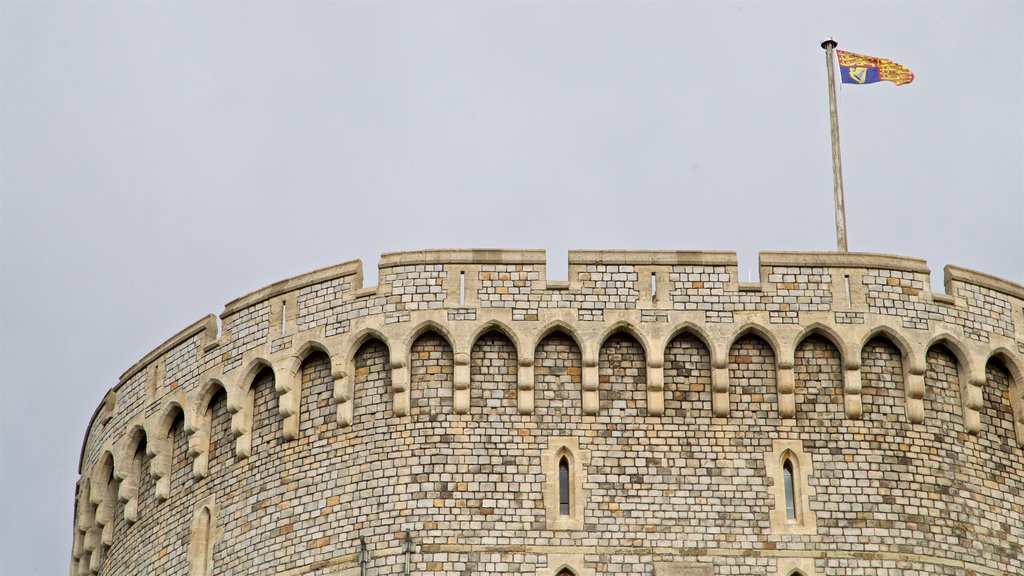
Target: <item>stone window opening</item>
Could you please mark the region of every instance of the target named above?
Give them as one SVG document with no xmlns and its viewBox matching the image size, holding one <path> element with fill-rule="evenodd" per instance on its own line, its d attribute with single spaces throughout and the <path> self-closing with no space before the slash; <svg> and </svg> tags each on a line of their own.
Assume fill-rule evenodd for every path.
<svg viewBox="0 0 1024 576">
<path fill-rule="evenodd" d="M 794 471 L 791 458 L 787 454 L 783 461 L 783 481 L 785 494 L 786 510 L 786 515 L 788 520 L 793 522 L 797 521 L 797 510 L 794 483 Z"/>
<path fill-rule="evenodd" d="M 189 566 L 188 576 L 212 576 L 214 569 L 213 555 L 215 542 L 223 536 L 223 529 L 217 526 L 217 505 L 211 495 L 198 503 L 195 508 L 190 528 L 190 533 L 187 552 L 187 559 Z"/>
<path fill-rule="evenodd" d="M 562 568 L 557 572 L 556 576 L 577 576 L 575 572 L 569 568 Z"/>
<path fill-rule="evenodd" d="M 564 453 L 560 455 L 558 467 L 559 471 L 559 514 L 564 516 L 570 514 L 570 473 L 569 464 L 567 456 Z"/>
<path fill-rule="evenodd" d="M 540 466 L 543 472 L 544 480 L 543 493 L 547 530 L 582 530 L 586 504 L 586 494 L 583 488 L 585 471 L 589 458 L 588 453 L 580 449 L 578 439 L 573 437 L 557 437 L 549 439 L 549 444 L 541 453 Z M 563 562 L 560 566 L 570 565 Z"/>
<path fill-rule="evenodd" d="M 776 440 L 773 444 L 773 451 L 765 454 L 765 471 L 774 501 L 774 505 L 769 513 L 772 532 L 778 534 L 813 534 L 817 533 L 816 516 L 809 504 L 814 500 L 814 490 L 808 479 L 813 476 L 813 462 L 810 455 L 803 450 L 802 442 L 798 440 Z M 790 572 L 781 570 L 777 574 L 790 576 Z M 801 567 L 802 574 L 808 574 L 806 568 Z"/>
</svg>

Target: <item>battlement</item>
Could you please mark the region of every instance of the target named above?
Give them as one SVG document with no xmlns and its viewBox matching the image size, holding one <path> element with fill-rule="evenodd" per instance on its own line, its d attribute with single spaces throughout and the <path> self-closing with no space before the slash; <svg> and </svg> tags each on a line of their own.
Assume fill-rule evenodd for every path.
<svg viewBox="0 0 1024 576">
<path fill-rule="evenodd" d="M 952 265 L 945 268 L 945 294 L 932 293 L 926 261 L 877 254 L 762 252 L 759 282 L 742 282 L 734 252 L 570 251 L 567 282 L 548 280 L 543 250 L 435 250 L 383 254 L 376 286 L 364 287 L 361 262 L 351 261 L 280 281 L 229 302 L 219 318 L 207 315 L 165 342 L 127 370 L 98 407 L 83 445 L 73 570 L 86 575 L 116 555 L 115 523 L 127 538 L 160 506 L 140 506 L 147 477 L 156 502 L 176 498 L 172 476 L 219 497 L 224 511 L 225 488 L 272 464 L 253 455 L 269 429 L 297 468 L 309 464 L 317 437 L 343 443 L 342 460 L 386 459 L 370 432 L 383 427 L 416 443 L 417 434 L 459 434 L 468 426 L 497 426 L 513 439 L 523 434 L 575 437 L 591 458 L 608 456 L 591 436 L 601 426 L 630 431 L 643 443 L 664 437 L 684 442 L 695 433 L 808 440 L 825 418 L 843 438 L 879 434 L 873 447 L 851 446 L 851 456 L 894 451 L 956 448 L 985 458 L 1008 459 L 1017 486 L 1024 454 L 1024 286 Z M 1023 566 L 1004 560 L 967 559 L 939 548 L 929 556 L 986 574 Z M 247 464 L 247 472 L 211 465 L 211 455 L 230 441 L 233 462 Z M 338 537 L 332 558 L 344 565 L 352 543 Z M 1007 522 L 1024 518 L 1024 502 L 998 512 Z M 610 529 L 588 511 L 579 521 Z M 429 519 L 418 523 L 414 514 L 404 519 L 429 532 Z M 828 445 L 805 448 L 820 460 Z M 808 476 L 821 495 L 824 479 Z M 459 552 L 437 547 L 437 555 Z"/>
</svg>

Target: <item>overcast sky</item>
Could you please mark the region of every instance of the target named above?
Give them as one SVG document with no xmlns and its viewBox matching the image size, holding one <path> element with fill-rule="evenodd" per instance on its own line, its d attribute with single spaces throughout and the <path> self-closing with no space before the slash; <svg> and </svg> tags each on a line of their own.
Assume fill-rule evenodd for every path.
<svg viewBox="0 0 1024 576">
<path fill-rule="evenodd" d="M 123 371 L 178 330 L 250 290 L 316 268 L 360 257 L 372 285 L 380 252 L 443 247 L 546 248 L 553 278 L 566 278 L 566 249 L 734 249 L 756 280 L 759 250 L 831 250 L 835 248 L 825 61 L 819 40 L 833 34 L 845 50 L 894 59 L 917 74 L 912 85 L 845 86 L 839 97 L 850 249 L 927 258 L 937 288 L 944 265 L 953 263 L 1024 283 L 1024 2 L 896 3 L 359 3 L 11 2 L 0 3 L 0 256 L 0 442 L 0 573 L 66 575 L 71 545 L 73 499 L 81 441 L 94 408 Z"/>
</svg>

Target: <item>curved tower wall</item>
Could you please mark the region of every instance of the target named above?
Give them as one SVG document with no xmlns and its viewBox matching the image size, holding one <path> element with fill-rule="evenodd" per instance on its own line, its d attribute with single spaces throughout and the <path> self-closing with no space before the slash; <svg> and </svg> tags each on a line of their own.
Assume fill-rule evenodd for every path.
<svg viewBox="0 0 1024 576">
<path fill-rule="evenodd" d="M 930 293 L 929 271 L 922 260 L 882 255 L 822 253 L 761 253 L 759 283 L 740 283 L 735 254 L 718 252 L 571 252 L 568 282 L 547 281 L 543 251 L 462 250 L 385 254 L 377 286 L 364 288 L 358 260 L 285 280 L 228 303 L 222 315 L 222 335 L 212 314 L 180 332 L 130 368 L 97 408 L 83 447 L 77 491 L 71 574 L 359 574 L 361 557 L 368 574 L 546 574 L 750 574 L 1024 574 L 1024 309 L 1024 287 L 966 269 L 946 267 L 946 294 Z M 560 464 L 569 481 L 558 485 Z"/>
</svg>

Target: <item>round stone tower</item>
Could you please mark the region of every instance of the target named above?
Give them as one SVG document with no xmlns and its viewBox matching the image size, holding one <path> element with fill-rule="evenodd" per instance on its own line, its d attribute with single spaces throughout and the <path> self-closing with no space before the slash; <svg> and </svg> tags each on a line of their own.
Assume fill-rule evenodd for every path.
<svg viewBox="0 0 1024 576">
<path fill-rule="evenodd" d="M 932 293 L 925 261 L 901 257 L 850 253 L 761 253 L 759 283 L 740 282 L 735 254 L 720 252 L 569 252 L 569 281 L 548 281 L 543 251 L 455 250 L 385 254 L 376 286 L 364 288 L 360 262 L 345 263 L 279 282 L 230 302 L 219 318 L 207 316 L 175 335 L 131 367 L 100 403 L 85 436 L 77 491 L 71 573 L 122 575 L 547 575 L 987 575 L 1024 573 L 1024 286 L 965 269 L 945 268 L 945 294 Z"/>
</svg>

